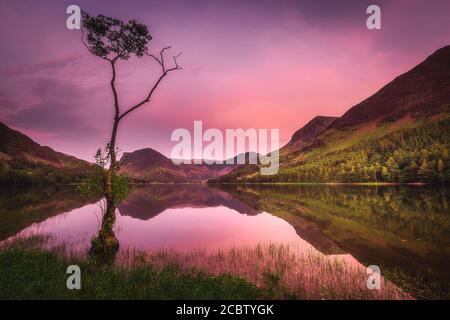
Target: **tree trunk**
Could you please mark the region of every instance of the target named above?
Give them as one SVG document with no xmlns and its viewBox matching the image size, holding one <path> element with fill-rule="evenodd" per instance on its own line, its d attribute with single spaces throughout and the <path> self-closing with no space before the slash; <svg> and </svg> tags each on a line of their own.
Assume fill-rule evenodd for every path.
<svg viewBox="0 0 450 320">
<path fill-rule="evenodd" d="M 114 62 L 111 63 L 112 69 L 111 89 L 113 90 L 115 113 L 113 127 L 109 143 L 109 156 L 110 164 L 106 174 L 105 199 L 106 197 L 106 210 L 103 215 L 102 224 L 98 236 L 91 241 L 91 245 L 90 254 L 95 257 L 100 261 L 104 263 L 112 263 L 114 260 L 119 248 L 119 243 L 113 230 L 116 218 L 115 214 L 116 206 L 116 200 L 113 191 L 113 178 L 116 173 L 116 148 L 115 146 L 117 133 L 120 119 L 119 116 L 119 109 L 117 93 L 115 87 L 115 75 L 116 77 Z"/>
<path fill-rule="evenodd" d="M 105 195 L 107 199 L 113 201 L 112 197 L 113 195 L 112 184 L 112 180 L 115 173 L 116 168 L 116 164 L 117 158 L 116 160 L 115 144 L 118 126 L 119 122 L 118 118 L 115 118 L 114 121 L 113 129 L 109 145 L 109 153 L 110 163 L 106 176 L 106 193 Z"/>
<path fill-rule="evenodd" d="M 113 195 L 112 184 L 112 180 L 115 173 L 116 167 L 116 155 L 115 151 L 116 147 L 115 146 L 118 127 L 120 119 L 119 114 L 120 114 L 118 98 L 117 92 L 115 86 L 116 71 L 115 68 L 115 62 L 111 60 L 112 76 L 110 84 L 114 99 L 114 106 L 115 112 L 113 128 L 110 140 L 109 147 L 109 155 L 110 163 L 109 168 L 106 175 L 106 189 L 105 196 L 108 201 L 114 202 Z"/>
</svg>

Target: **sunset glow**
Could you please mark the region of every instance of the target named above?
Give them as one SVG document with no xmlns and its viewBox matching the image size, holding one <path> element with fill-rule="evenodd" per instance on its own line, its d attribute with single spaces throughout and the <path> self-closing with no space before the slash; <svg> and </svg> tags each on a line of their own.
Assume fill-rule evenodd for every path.
<svg viewBox="0 0 450 320">
<path fill-rule="evenodd" d="M 249 1 L 237 6 L 231 1 L 142 1 L 109 5 L 101 1 L 79 1 L 80 7 L 94 14 L 101 13 L 122 19 L 135 18 L 149 26 L 152 37 L 149 47 L 156 52 L 165 45 L 172 45 L 175 52 L 183 51 L 180 61 L 184 69 L 175 76 L 167 78 L 152 102 L 122 123 L 118 146 L 125 152 L 149 146 L 169 156 L 172 145 L 169 134 L 176 128 L 190 128 L 194 120 L 203 120 L 206 127 L 225 128 L 280 128 L 280 144 L 286 144 L 293 132 L 317 115 L 339 116 L 352 106 L 376 91 L 384 84 L 422 60 L 437 48 L 447 44 L 450 31 L 450 19 L 444 18 L 450 10 L 449 1 L 420 2 L 416 1 L 380 1 L 383 8 L 383 26 L 381 30 L 368 30 L 365 26 L 367 1 L 347 1 L 339 5 L 322 1 L 307 2 L 289 1 Z M 111 118 L 112 98 L 109 86 L 109 66 L 100 59 L 88 54 L 79 40 L 79 30 L 68 31 L 65 27 L 67 0 L 56 3 L 10 2 L 0 4 L 0 30 L 2 57 L 0 64 L 0 120 L 27 134 L 38 142 L 66 153 L 90 160 L 97 147 L 105 144 L 109 136 L 109 122 L 104 120 Z M 121 105 L 125 108 L 142 99 L 158 73 L 155 64 L 149 57 L 118 64 L 118 84 Z M 404 38 L 413 33 L 414 37 Z"/>
</svg>

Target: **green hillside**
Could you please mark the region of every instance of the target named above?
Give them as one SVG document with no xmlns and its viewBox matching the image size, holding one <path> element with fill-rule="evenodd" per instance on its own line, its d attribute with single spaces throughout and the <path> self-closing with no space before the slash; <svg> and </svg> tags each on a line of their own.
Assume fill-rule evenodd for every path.
<svg viewBox="0 0 450 320">
<path fill-rule="evenodd" d="M 424 61 L 409 71 L 399 76 L 368 98 L 351 108 L 341 117 L 335 120 L 309 143 L 296 150 L 288 152 L 281 152 L 280 167 L 278 174 L 270 176 L 259 176 L 259 168 L 241 167 L 214 181 L 219 183 L 234 182 L 292 182 L 299 183 L 303 182 L 374 183 L 380 182 L 399 183 L 450 183 L 450 163 L 449 158 L 450 134 L 450 45 L 438 50 Z"/>
</svg>

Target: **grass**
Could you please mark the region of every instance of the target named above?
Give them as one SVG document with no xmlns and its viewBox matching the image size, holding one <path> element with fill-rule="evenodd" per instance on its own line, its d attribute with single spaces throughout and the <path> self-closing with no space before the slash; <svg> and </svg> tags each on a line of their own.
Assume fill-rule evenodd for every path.
<svg viewBox="0 0 450 320">
<path fill-rule="evenodd" d="M 18 249 L 10 249 L 0 252 L 0 299 L 252 299 L 263 298 L 265 293 L 249 282 L 241 278 L 228 275 L 211 276 L 199 271 L 188 271 L 182 270 L 176 265 L 157 269 L 150 265 L 142 265 L 131 268 L 125 268 L 114 266 L 105 266 L 101 267 L 88 260 L 67 260 L 63 259 L 53 252 Z M 78 290 L 68 290 L 66 286 L 67 276 L 66 269 L 69 264 L 77 264 L 81 269 L 82 288 Z"/>
<path fill-rule="evenodd" d="M 245 247 L 225 250 L 209 253 L 200 251 L 188 253 L 179 253 L 172 251 L 158 251 L 154 253 L 138 254 L 132 253 L 129 261 L 135 261 L 137 256 L 141 261 L 157 266 L 161 266 L 176 264 L 187 270 L 191 269 L 202 270 L 209 274 L 230 274 L 239 276 L 246 279 L 265 291 L 270 298 L 284 299 L 410 299 L 410 296 L 391 283 L 382 278 L 382 290 L 368 290 L 366 286 L 366 270 L 361 266 L 352 265 L 337 257 L 327 257 L 310 250 L 305 251 L 291 246 L 276 244 L 260 244 L 254 247 Z"/>
<path fill-rule="evenodd" d="M 381 290 L 367 290 L 365 268 L 346 264 L 343 260 L 325 258 L 314 253 L 297 251 L 291 247 L 280 245 L 259 245 L 255 247 L 233 249 L 211 253 L 199 251 L 186 253 L 163 250 L 147 253 L 135 251 L 126 251 L 119 254 L 114 265 L 100 265 L 86 257 L 71 255 L 66 248 L 54 248 L 51 252 L 39 248 L 49 239 L 34 238 L 30 239 L 17 240 L 13 243 L 4 244 L 0 251 L 0 299 L 410 299 L 410 296 L 391 283 L 382 279 Z M 68 290 L 66 286 L 66 267 L 73 264 L 79 265 L 82 275 L 82 290 Z"/>
</svg>

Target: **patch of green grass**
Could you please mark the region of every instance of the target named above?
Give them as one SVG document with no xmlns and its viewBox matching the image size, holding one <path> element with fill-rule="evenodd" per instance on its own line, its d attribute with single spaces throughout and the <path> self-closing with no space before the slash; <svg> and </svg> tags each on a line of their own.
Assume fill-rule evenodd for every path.
<svg viewBox="0 0 450 320">
<path fill-rule="evenodd" d="M 162 268 L 158 270 L 150 265 L 141 265 L 130 268 L 115 266 L 100 266 L 89 260 L 74 258 L 69 259 L 60 257 L 57 253 L 17 248 L 9 248 L 0 251 L 0 299 L 250 299 L 267 298 L 267 292 L 239 277 L 224 274 L 215 276 L 210 275 L 197 271 L 185 271 L 175 265 Z M 67 290 L 66 281 L 69 276 L 66 272 L 67 266 L 75 264 L 81 268 L 81 290 Z"/>
</svg>

